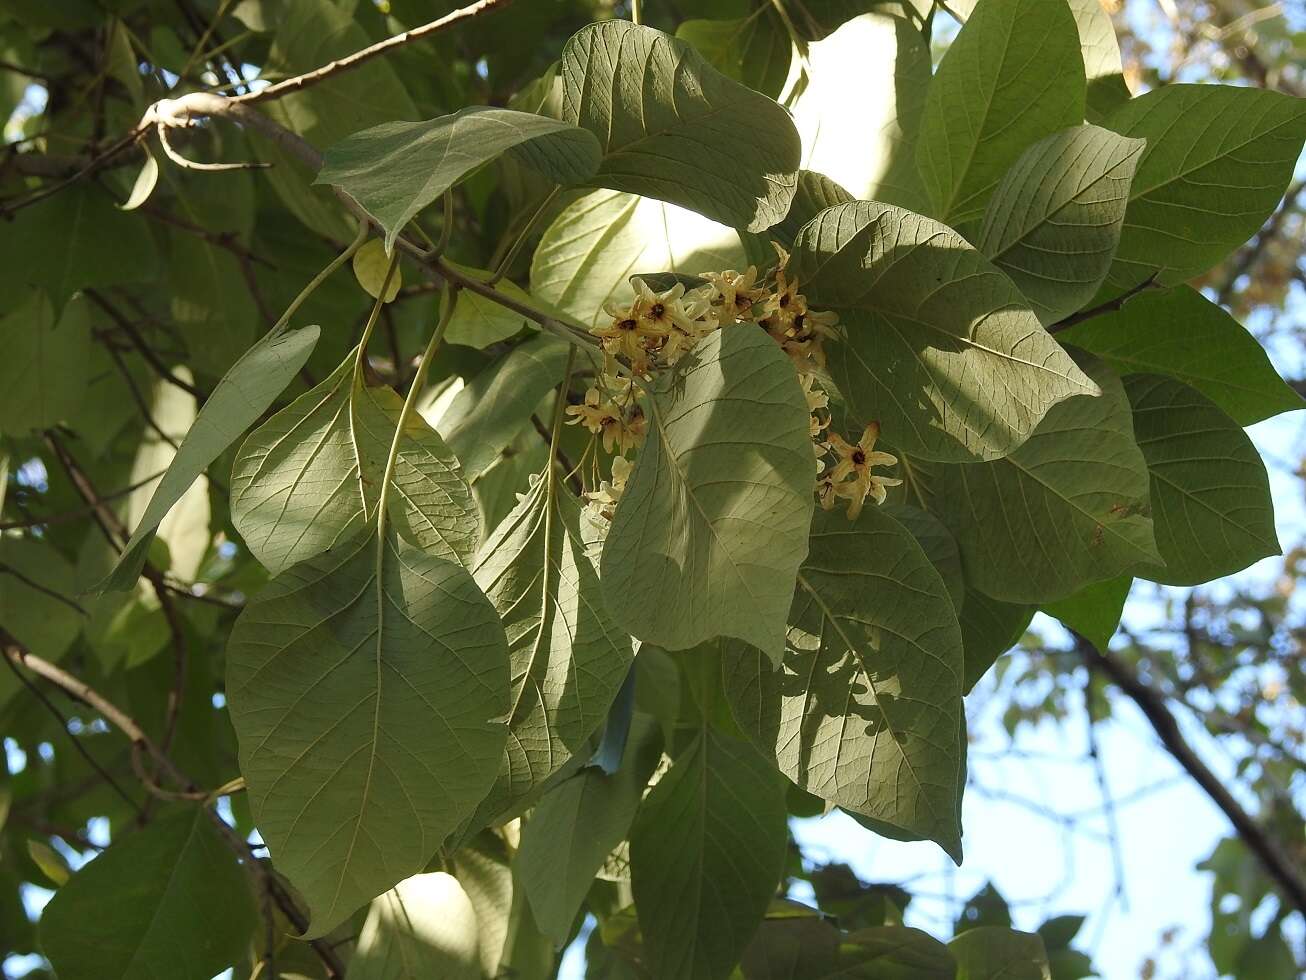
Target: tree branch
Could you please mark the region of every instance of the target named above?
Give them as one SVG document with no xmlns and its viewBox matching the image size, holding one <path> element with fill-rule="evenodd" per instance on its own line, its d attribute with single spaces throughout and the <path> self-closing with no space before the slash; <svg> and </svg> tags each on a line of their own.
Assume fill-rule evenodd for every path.
<svg viewBox="0 0 1306 980">
<path fill-rule="evenodd" d="M 1145 280 L 1127 290 L 1117 297 L 1071 315 L 1047 327 L 1049 333 L 1054 334 L 1087 320 L 1109 313 L 1121 310 L 1129 300 L 1141 293 L 1153 288 L 1164 288 L 1157 283 L 1159 272 L 1155 272 Z"/>
<path fill-rule="evenodd" d="M 393 36 L 347 56 L 333 61 L 317 69 L 273 84 L 261 90 L 236 96 L 233 101 L 249 104 L 273 100 L 320 83 L 334 76 L 358 67 L 371 60 L 409 43 L 429 37 L 475 17 L 506 7 L 512 0 L 480 0 L 419 27 Z"/>
<path fill-rule="evenodd" d="M 1136 704 L 1156 733 L 1163 746 L 1227 817 L 1246 846 L 1255 854 L 1267 875 L 1279 885 L 1286 899 L 1306 915 L 1306 876 L 1277 840 L 1259 824 L 1236 800 L 1221 781 L 1204 763 L 1185 739 L 1163 696 L 1141 680 L 1132 669 L 1110 652 L 1100 651 L 1083 637 L 1076 634 L 1076 647 L 1090 669 L 1098 672 L 1111 681 Z"/>
<path fill-rule="evenodd" d="M 136 721 L 80 679 L 32 653 L 7 634 L 0 632 L 6 659 L 15 668 L 20 666 L 56 685 L 71 697 L 93 709 L 128 738 L 136 750 L 143 751 L 177 784 L 192 790 L 196 786 L 147 735 Z M 308 927 L 307 919 L 264 862 L 252 856 L 248 845 L 208 804 L 209 794 L 204 794 L 204 809 L 241 862 L 257 877 L 297 931 L 302 934 Z M 328 943 L 315 938 L 308 943 L 326 967 L 331 978 L 344 978 L 345 965 Z"/>
</svg>

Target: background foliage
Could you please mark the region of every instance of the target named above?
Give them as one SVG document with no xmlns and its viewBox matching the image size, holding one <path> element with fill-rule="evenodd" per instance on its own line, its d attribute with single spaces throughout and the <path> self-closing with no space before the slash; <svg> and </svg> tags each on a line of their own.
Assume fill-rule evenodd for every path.
<svg viewBox="0 0 1306 980">
<path fill-rule="evenodd" d="M 966 744 L 961 698 L 1010 732 L 1105 723 L 1130 702 L 1233 827 L 1210 859 L 1211 930 L 1182 967 L 1245 977 L 1295 976 L 1302 965 L 1301 673 L 1293 548 L 1268 584 L 1185 591 L 1279 553 L 1265 466 L 1243 429 L 1302 404 L 1269 362 L 1293 364 L 1301 253 L 1301 33 L 1279 5 L 1162 0 L 1156 20 L 1094 1 L 654 3 L 641 12 L 588 1 L 452 4 L 335 0 L 10 0 L 0 5 L 0 115 L 9 119 L 0 176 L 0 439 L 0 622 L 10 669 L 0 673 L 0 725 L 6 738 L 0 913 L 6 971 L 80 976 L 553 976 L 561 948 L 581 934 L 592 977 L 1092 976 L 1076 916 L 1017 933 L 1003 897 L 986 888 L 931 935 L 910 927 L 914 890 L 803 856 L 786 822 L 837 807 L 888 839 L 931 839 L 959 859 Z M 608 366 L 591 352 L 641 272 L 663 293 L 683 274 L 776 265 L 768 237 L 793 253 L 737 325 L 707 334 L 681 363 L 654 352 L 656 387 L 622 426 L 652 420 L 628 480 L 612 467 L 606 432 L 559 426 Z M 831 397 L 811 424 L 852 441 L 875 419 L 903 483 L 855 518 L 813 507 L 805 424 L 814 383 Z M 766 290 L 839 315 L 823 344 L 765 304 Z M 1233 782 L 1214 776 L 1194 723 L 1235 757 Z M 315 70 L 430 22 L 438 26 L 353 65 Z M 1160 611 L 1141 632 L 1122 610 L 1130 594 Z"/>
</svg>

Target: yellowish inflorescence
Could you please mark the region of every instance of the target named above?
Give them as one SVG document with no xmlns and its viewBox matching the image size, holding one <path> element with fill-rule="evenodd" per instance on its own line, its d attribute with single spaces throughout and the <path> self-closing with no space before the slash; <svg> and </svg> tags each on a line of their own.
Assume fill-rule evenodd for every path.
<svg viewBox="0 0 1306 980">
<path fill-rule="evenodd" d="M 873 449 L 879 434 L 878 422 L 869 422 L 857 443 L 850 443 L 830 430 L 829 398 L 820 381 L 825 367 L 824 341 L 839 334 L 836 313 L 810 309 L 795 277 L 787 272 L 788 255 L 777 245 L 780 261 L 771 274 L 760 276 L 756 267 L 703 274 L 704 285 L 687 290 L 683 282 L 657 293 L 640 278 L 632 279 L 635 295 L 628 304 L 608 303 L 603 309 L 611 321 L 592 328 L 605 353 L 603 368 L 580 404 L 567 407 L 568 424 L 580 424 L 600 438 L 605 452 L 613 453 L 611 481 L 602 480 L 599 489 L 585 494 L 590 512 L 610 519 L 632 468 L 625 454 L 643 443 L 648 431 L 642 383 L 677 363 L 705 337 L 719 329 L 744 324 L 762 327 L 793 361 L 807 401 L 814 452 L 815 490 L 819 504 L 828 511 L 847 499 L 849 519 L 856 519 L 868 497 L 883 504 L 887 488 L 902 482 L 873 473 L 873 468 L 897 465 L 896 457 Z"/>
</svg>

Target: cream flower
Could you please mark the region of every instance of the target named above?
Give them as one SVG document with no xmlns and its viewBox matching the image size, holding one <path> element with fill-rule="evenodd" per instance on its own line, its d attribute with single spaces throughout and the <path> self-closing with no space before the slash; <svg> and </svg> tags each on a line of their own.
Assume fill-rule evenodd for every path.
<svg viewBox="0 0 1306 980">
<path fill-rule="evenodd" d="M 893 455 L 873 450 L 879 435 L 879 424 L 872 421 L 866 428 L 859 442 L 853 446 L 835 433 L 830 433 L 827 444 L 838 460 L 827 479 L 832 483 L 836 496 L 849 500 L 848 518 L 855 521 L 868 495 L 879 505 L 887 499 L 886 487 L 901 485 L 902 480 L 883 477 L 872 473 L 872 467 L 897 465 L 898 460 Z"/>
</svg>

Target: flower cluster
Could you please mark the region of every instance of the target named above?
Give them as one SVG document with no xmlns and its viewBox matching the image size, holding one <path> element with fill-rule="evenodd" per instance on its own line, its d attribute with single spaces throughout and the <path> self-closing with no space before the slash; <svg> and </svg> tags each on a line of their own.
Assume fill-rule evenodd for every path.
<svg viewBox="0 0 1306 980">
<path fill-rule="evenodd" d="M 586 494 L 591 512 L 610 518 L 632 467 L 624 455 L 642 444 L 647 432 L 643 382 L 676 363 L 714 330 L 742 324 L 756 325 L 767 332 L 794 362 L 807 400 L 815 459 L 817 499 L 825 509 L 833 509 L 841 499 L 849 501 L 848 516 L 855 520 L 868 496 L 883 504 L 887 488 L 902 482 L 872 473 L 873 468 L 897 464 L 895 456 L 873 450 L 880 428 L 873 421 L 854 445 L 829 430 L 829 399 L 819 380 L 826 363 L 824 341 L 837 334 L 837 314 L 809 309 L 797 278 L 788 272 L 788 253 L 776 246 L 780 262 L 769 275 L 760 275 L 756 267 L 703 274 L 704 284 L 687 290 L 682 281 L 659 293 L 638 277 L 632 280 L 635 295 L 629 303 L 606 303 L 603 311 L 610 320 L 591 329 L 604 349 L 604 365 L 580 404 L 567 407 L 568 424 L 580 424 L 600 438 L 605 452 L 618 454 L 612 463 L 612 481 L 601 481 L 600 489 Z"/>
</svg>

